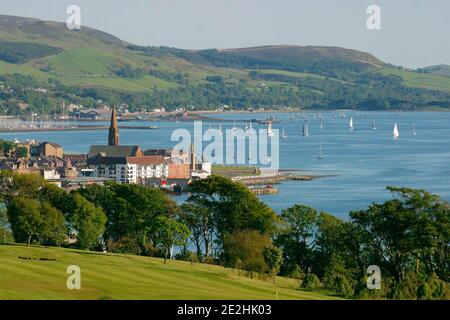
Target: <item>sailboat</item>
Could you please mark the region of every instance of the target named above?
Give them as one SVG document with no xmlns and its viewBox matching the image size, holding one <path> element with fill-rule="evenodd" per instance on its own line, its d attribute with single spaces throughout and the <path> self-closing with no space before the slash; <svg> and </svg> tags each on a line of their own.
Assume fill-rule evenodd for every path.
<svg viewBox="0 0 450 320">
<path fill-rule="evenodd" d="M 413 127 L 413 135 L 415 136 L 417 134 L 416 131 L 416 126 L 414 122 Z"/>
<path fill-rule="evenodd" d="M 219 133 L 222 137 L 223 134 L 223 131 L 222 124 L 220 124 L 219 129 Z"/>
<path fill-rule="evenodd" d="M 320 144 L 320 149 L 318 157 L 319 160 L 321 160 L 325 158 L 323 152 L 322 144 Z"/>
<path fill-rule="evenodd" d="M 268 131 L 268 136 L 270 137 L 274 136 L 273 130 L 272 127 L 272 121 L 269 121 L 268 128 L 267 133 Z"/>
<path fill-rule="evenodd" d="M 234 122 L 232 130 L 231 128 L 233 136 L 236 136 L 236 132 L 238 128 L 236 126 L 236 121 L 234 121 Z"/>
<path fill-rule="evenodd" d="M 288 137 L 285 132 L 285 127 L 282 128 L 282 133 L 280 137 L 281 138 L 286 139 Z"/>
<path fill-rule="evenodd" d="M 324 128 L 323 123 L 323 121 L 321 121 L 320 124 L 320 129 L 323 129 Z"/>
<path fill-rule="evenodd" d="M 309 136 L 309 131 L 308 124 L 306 121 L 305 124 L 303 126 L 303 136 L 305 137 Z"/>
<path fill-rule="evenodd" d="M 372 121 L 372 130 L 377 130 L 377 128 L 375 124 L 375 121 Z"/>
<path fill-rule="evenodd" d="M 246 125 L 246 134 L 250 136 L 251 134 L 252 136 L 254 132 L 253 131 L 252 123 L 250 121 L 249 125 Z"/>
<path fill-rule="evenodd" d="M 398 138 L 400 136 L 399 133 L 398 127 L 397 123 L 395 123 L 393 131 L 393 138 Z"/>
<path fill-rule="evenodd" d="M 353 121 L 353 117 L 350 118 L 349 126 L 350 130 L 354 130 Z"/>
</svg>

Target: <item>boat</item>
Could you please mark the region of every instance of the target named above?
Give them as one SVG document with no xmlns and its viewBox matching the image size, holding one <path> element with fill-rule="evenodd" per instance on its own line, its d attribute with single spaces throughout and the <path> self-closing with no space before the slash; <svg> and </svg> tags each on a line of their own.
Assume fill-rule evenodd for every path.
<svg viewBox="0 0 450 320">
<path fill-rule="evenodd" d="M 223 134 L 223 131 L 222 124 L 220 124 L 219 129 L 219 133 L 222 137 Z"/>
<path fill-rule="evenodd" d="M 321 160 L 325 158 L 323 152 L 322 144 L 320 144 L 320 149 L 318 157 L 319 160 Z"/>
<path fill-rule="evenodd" d="M 231 128 L 233 136 L 236 136 L 236 132 L 238 129 L 236 126 L 236 122 L 235 120 L 232 128 Z"/>
<path fill-rule="evenodd" d="M 283 126 L 282 131 L 280 138 L 286 139 L 288 137 L 285 132 L 285 128 Z"/>
<path fill-rule="evenodd" d="M 321 121 L 320 124 L 320 129 L 323 129 L 324 128 L 323 123 L 323 121 Z"/>
<path fill-rule="evenodd" d="M 251 121 L 249 125 L 246 125 L 246 135 L 249 135 L 250 136 L 254 134 L 254 130 L 253 129 Z"/>
<path fill-rule="evenodd" d="M 413 127 L 413 135 L 415 136 L 417 134 L 416 131 L 416 126 L 414 122 Z"/>
<path fill-rule="evenodd" d="M 309 131 L 308 124 L 305 120 L 305 124 L 303 126 L 303 136 L 305 137 L 309 136 Z"/>
<path fill-rule="evenodd" d="M 400 136 L 397 123 L 395 123 L 393 131 L 393 138 L 398 138 Z"/>
<path fill-rule="evenodd" d="M 272 122 L 270 121 L 268 125 L 268 130 L 267 130 L 269 138 L 270 137 L 274 136 L 274 135 L 272 127 Z"/>
<path fill-rule="evenodd" d="M 372 130 L 377 130 L 377 128 L 375 122 L 376 121 L 372 121 Z"/>
<path fill-rule="evenodd" d="M 350 118 L 349 126 L 350 130 L 354 130 L 353 121 L 353 117 Z"/>
</svg>

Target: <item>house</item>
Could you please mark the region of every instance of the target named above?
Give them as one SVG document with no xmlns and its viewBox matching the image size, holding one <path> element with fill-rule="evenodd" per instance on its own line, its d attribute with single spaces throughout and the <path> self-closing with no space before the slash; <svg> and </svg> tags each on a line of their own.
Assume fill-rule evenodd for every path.
<svg viewBox="0 0 450 320">
<path fill-rule="evenodd" d="M 128 157 L 143 156 L 143 153 L 139 146 L 121 146 L 99 145 L 92 145 L 88 154 L 88 165 L 91 158 L 100 155 L 104 157 Z"/>
<path fill-rule="evenodd" d="M 50 142 L 43 142 L 37 145 L 32 145 L 30 148 L 30 152 L 31 156 L 38 157 L 57 157 L 62 158 L 64 152 L 62 147 L 58 144 Z"/>
</svg>

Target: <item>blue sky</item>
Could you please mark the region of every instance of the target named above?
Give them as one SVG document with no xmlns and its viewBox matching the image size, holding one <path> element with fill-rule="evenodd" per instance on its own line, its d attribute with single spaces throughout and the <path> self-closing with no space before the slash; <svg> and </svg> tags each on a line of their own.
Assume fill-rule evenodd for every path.
<svg viewBox="0 0 450 320">
<path fill-rule="evenodd" d="M 0 0 L 0 13 L 13 15 L 39 18 L 44 20 L 65 21 L 67 17 L 66 8 L 72 4 L 80 5 L 82 16 L 82 24 L 108 32 L 132 43 L 144 45 L 162 45 L 183 48 L 230 48 L 274 44 L 315 45 L 337 46 L 369 52 L 386 62 L 413 68 L 443 63 L 450 64 L 450 0 L 245 0 L 67 0 Z M 381 30 L 371 31 L 366 28 L 367 6 L 375 4 L 381 8 Z"/>
</svg>

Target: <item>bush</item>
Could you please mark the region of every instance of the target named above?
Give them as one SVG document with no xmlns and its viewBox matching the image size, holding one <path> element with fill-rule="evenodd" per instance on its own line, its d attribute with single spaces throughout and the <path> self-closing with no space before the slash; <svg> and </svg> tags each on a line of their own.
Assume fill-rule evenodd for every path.
<svg viewBox="0 0 450 320">
<path fill-rule="evenodd" d="M 140 255 L 141 251 L 137 241 L 133 238 L 129 237 L 123 237 L 116 241 L 112 241 L 112 240 L 107 241 L 107 247 L 109 252 L 116 253 L 122 253 Z"/>
<path fill-rule="evenodd" d="M 326 288 L 330 290 L 339 295 L 347 296 L 351 296 L 354 292 L 352 286 L 350 282 L 345 275 L 341 274 L 332 274 L 326 278 L 325 284 Z"/>
<path fill-rule="evenodd" d="M 431 300 L 433 299 L 432 290 L 429 285 L 429 284 L 425 282 L 426 283 L 421 284 L 417 289 L 417 299 L 422 300 Z"/>
<path fill-rule="evenodd" d="M 252 272 L 264 272 L 269 269 L 263 254 L 265 248 L 271 245 L 271 242 L 268 236 L 260 234 L 258 231 L 250 230 L 245 230 L 243 231 L 238 231 L 226 237 L 223 244 L 224 250 L 224 257 L 225 265 L 227 266 L 246 270 L 251 272 L 252 277 Z"/>
<path fill-rule="evenodd" d="M 407 272 L 403 280 L 401 282 L 394 286 L 392 294 L 392 298 L 394 299 L 401 300 L 413 300 L 417 298 L 417 291 L 418 287 L 417 278 L 416 274 L 412 272 Z"/>
<path fill-rule="evenodd" d="M 284 276 L 296 279 L 302 279 L 304 275 L 304 274 L 301 268 L 298 264 L 292 264 L 287 267 L 288 268 L 284 271 L 283 276 Z"/>
<path fill-rule="evenodd" d="M 314 274 L 312 273 L 307 273 L 302 283 L 301 284 L 301 288 L 311 290 L 316 290 L 320 288 L 321 287 L 321 283 L 319 278 Z"/>
</svg>

